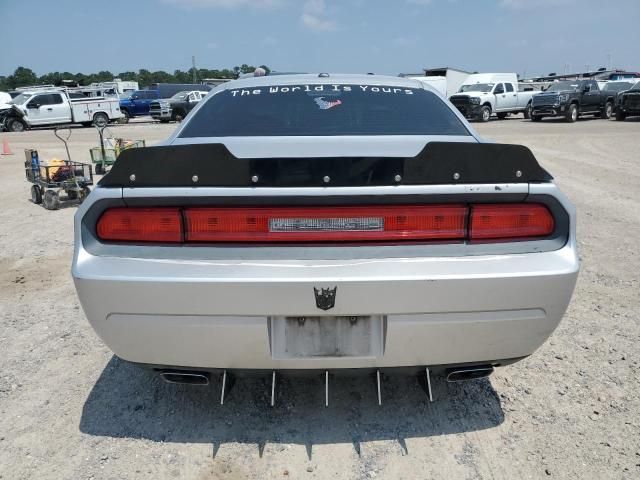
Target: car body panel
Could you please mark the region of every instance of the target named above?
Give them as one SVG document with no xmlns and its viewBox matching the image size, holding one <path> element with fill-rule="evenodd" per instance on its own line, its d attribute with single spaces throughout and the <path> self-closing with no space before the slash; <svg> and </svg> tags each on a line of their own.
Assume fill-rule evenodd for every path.
<svg viewBox="0 0 640 480">
<path fill-rule="evenodd" d="M 571 231 L 567 243 L 560 249 L 545 252 L 517 254 L 430 256 L 412 251 L 400 257 L 377 258 L 354 247 L 349 258 L 327 259 L 311 258 L 297 259 L 295 254 L 272 258 L 266 250 L 257 258 L 234 258 L 238 251 L 216 259 L 201 258 L 185 259 L 173 254 L 163 258 L 134 258 L 94 255 L 83 247 L 76 248 L 73 275 L 81 302 L 94 329 L 118 356 L 137 363 L 178 365 L 206 368 L 300 368 L 354 368 L 444 364 L 522 357 L 532 354 L 555 329 L 563 315 L 574 287 L 579 266 L 575 240 L 575 213 L 563 196 L 557 195 L 571 213 Z M 384 315 L 385 327 L 384 355 L 373 358 L 276 359 L 271 355 L 269 329 L 272 318 L 283 316 L 319 315 L 312 288 L 338 287 L 335 307 L 327 315 Z M 95 192 L 121 202 L 122 189 L 99 189 Z M 542 194 L 557 193 L 554 184 L 530 186 L 532 192 Z M 76 246 L 82 244 L 81 210 L 76 219 Z M 124 202 L 135 192 L 125 192 Z"/>
</svg>

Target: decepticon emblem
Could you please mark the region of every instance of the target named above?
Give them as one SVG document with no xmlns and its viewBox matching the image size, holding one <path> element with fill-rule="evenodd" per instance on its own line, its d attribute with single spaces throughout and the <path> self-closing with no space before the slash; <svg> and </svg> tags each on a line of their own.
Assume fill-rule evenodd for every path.
<svg viewBox="0 0 640 480">
<path fill-rule="evenodd" d="M 332 289 L 329 288 L 325 289 L 324 288 L 318 289 L 314 287 L 314 291 L 316 303 L 316 305 L 318 308 L 326 311 L 334 307 L 335 303 L 335 299 L 337 290 L 337 286 Z"/>
<path fill-rule="evenodd" d="M 341 100 L 329 101 L 324 100 L 324 97 L 316 97 L 318 98 L 314 98 L 314 100 L 317 104 L 321 110 L 326 110 L 336 106 L 342 104 Z"/>
</svg>

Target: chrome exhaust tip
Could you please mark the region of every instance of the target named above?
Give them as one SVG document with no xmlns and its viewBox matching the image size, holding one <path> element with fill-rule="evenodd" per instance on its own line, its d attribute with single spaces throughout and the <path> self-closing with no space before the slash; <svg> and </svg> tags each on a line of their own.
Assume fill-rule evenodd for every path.
<svg viewBox="0 0 640 480">
<path fill-rule="evenodd" d="M 491 375 L 494 371 L 494 367 L 490 365 L 486 365 L 482 366 L 473 366 L 448 369 L 446 372 L 446 378 L 447 382 L 455 382 L 485 378 Z"/>
<path fill-rule="evenodd" d="M 174 371 L 162 371 L 160 374 L 161 378 L 166 382 L 172 384 L 202 385 L 209 385 L 209 378 L 207 374 L 203 373 L 194 372 Z"/>
</svg>

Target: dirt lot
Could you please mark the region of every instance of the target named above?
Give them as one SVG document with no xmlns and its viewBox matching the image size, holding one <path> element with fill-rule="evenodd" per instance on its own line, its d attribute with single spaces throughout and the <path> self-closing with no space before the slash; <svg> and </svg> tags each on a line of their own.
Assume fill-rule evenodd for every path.
<svg viewBox="0 0 640 480">
<path fill-rule="evenodd" d="M 73 207 L 51 212 L 31 203 L 23 169 L 23 148 L 36 147 L 44 158 L 65 154 L 50 130 L 5 135 L 15 155 L 0 157 L 0 466 L 2 479 L 287 478 L 599 478 L 640 478 L 640 248 L 640 121 L 585 120 L 572 125 L 547 120 L 539 124 L 513 119 L 476 126 L 482 134 L 495 140 L 527 144 L 578 207 L 582 268 L 575 295 L 564 321 L 548 343 L 529 359 L 498 371 L 491 379 L 458 385 L 437 382 L 434 392 L 437 401 L 431 405 L 413 378 L 392 378 L 384 384 L 384 406 L 377 407 L 373 379 L 338 379 L 332 386 L 331 406 L 324 409 L 321 380 L 285 381 L 277 407 L 268 408 L 268 383 L 260 378 L 238 381 L 224 407 L 218 404 L 218 383 L 208 387 L 171 386 L 116 359 L 91 330 L 78 303 L 70 276 Z M 147 139 L 148 144 L 166 137 L 174 126 L 139 123 L 115 127 L 122 136 Z M 85 159 L 97 140 L 96 130 L 78 128 L 71 137 L 73 159 Z"/>
</svg>

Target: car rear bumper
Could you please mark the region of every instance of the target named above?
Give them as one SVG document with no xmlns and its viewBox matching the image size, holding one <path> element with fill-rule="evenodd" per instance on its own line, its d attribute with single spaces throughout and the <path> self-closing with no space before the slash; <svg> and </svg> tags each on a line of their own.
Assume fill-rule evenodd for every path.
<svg viewBox="0 0 640 480">
<path fill-rule="evenodd" d="M 569 243 L 561 249 L 549 252 L 469 257 L 383 259 L 338 261 L 231 261 L 159 260 L 94 256 L 80 247 L 73 265 L 73 277 L 86 315 L 96 332 L 119 357 L 132 362 L 188 367 L 254 369 L 321 369 L 389 367 L 454 364 L 527 356 L 535 351 L 557 327 L 568 305 L 578 273 L 578 258 L 574 247 Z M 327 316 L 378 315 L 382 318 L 382 345 L 380 354 L 362 357 L 283 358 L 274 351 L 274 319 L 287 316 Z M 335 307 L 328 311 L 318 310 L 313 288 L 337 288 Z"/>
</svg>

